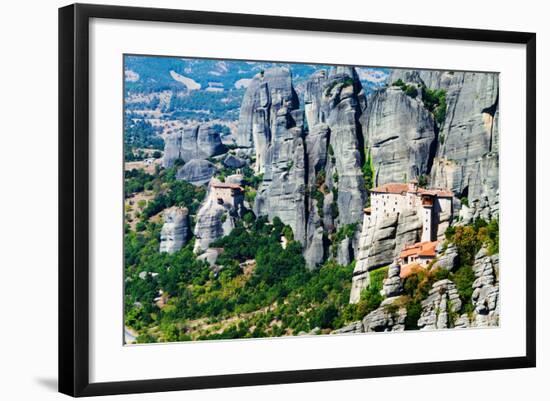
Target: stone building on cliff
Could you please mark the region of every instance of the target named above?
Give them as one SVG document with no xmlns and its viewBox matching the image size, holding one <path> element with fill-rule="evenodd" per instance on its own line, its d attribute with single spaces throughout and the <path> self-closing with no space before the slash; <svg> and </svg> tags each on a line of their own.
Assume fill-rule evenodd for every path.
<svg viewBox="0 0 550 401">
<path fill-rule="evenodd" d="M 405 247 L 418 243 L 429 243 L 434 242 L 442 237 L 446 228 L 450 225 L 453 215 L 453 193 L 447 189 L 439 188 L 426 189 L 419 186 L 417 181 L 412 181 L 408 183 L 389 183 L 381 185 L 370 190 L 371 206 L 364 209 L 363 226 L 360 237 L 350 296 L 350 303 L 359 303 L 361 291 L 369 286 L 370 271 L 383 266 L 389 266 Z"/>
<path fill-rule="evenodd" d="M 389 217 L 392 214 L 401 213 L 407 210 L 417 211 L 416 212 L 422 223 L 421 242 L 433 241 L 437 235 L 437 227 L 440 221 L 440 215 L 452 215 L 452 205 L 453 193 L 445 189 L 425 189 L 419 187 L 417 181 L 412 181 L 408 183 L 390 183 L 379 186 L 370 190 L 371 194 L 371 207 L 364 210 L 367 217 L 367 225 L 376 224 L 377 220 Z"/>
</svg>

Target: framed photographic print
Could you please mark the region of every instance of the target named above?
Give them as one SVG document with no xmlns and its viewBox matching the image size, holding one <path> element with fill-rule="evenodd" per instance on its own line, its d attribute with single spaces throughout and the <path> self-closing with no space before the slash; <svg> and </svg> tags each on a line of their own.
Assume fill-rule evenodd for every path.
<svg viewBox="0 0 550 401">
<path fill-rule="evenodd" d="M 77 4 L 59 9 L 59 212 L 59 390 L 65 394 L 83 396 L 529 367 L 535 366 L 535 33 L 528 33 L 207 12 Z"/>
</svg>

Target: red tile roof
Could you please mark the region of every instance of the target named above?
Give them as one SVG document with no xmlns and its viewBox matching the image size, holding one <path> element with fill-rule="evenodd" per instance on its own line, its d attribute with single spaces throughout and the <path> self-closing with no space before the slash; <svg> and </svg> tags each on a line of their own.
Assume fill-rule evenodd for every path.
<svg viewBox="0 0 550 401">
<path fill-rule="evenodd" d="M 400 253 L 400 258 L 405 258 L 412 255 L 421 256 L 436 257 L 436 249 L 438 241 L 429 242 L 431 241 L 427 241 L 425 242 L 420 242 L 410 246 L 405 247 Z"/>
<path fill-rule="evenodd" d="M 401 194 L 409 192 L 409 185 L 406 183 L 387 183 L 371 189 L 370 192 L 381 193 L 386 193 Z M 419 195 L 423 194 L 441 197 L 453 197 L 453 192 L 446 189 L 440 188 L 424 189 L 426 188 L 418 188 L 416 193 Z"/>
<path fill-rule="evenodd" d="M 388 183 L 371 189 L 370 192 L 385 193 L 392 193 L 399 194 L 404 193 L 408 191 L 408 184 L 404 183 Z"/>
<path fill-rule="evenodd" d="M 435 195 L 439 197 L 452 197 L 454 196 L 453 192 L 446 189 L 437 188 L 433 189 L 427 189 L 419 188 L 417 193 L 420 195 L 424 194 L 433 196 Z"/>
</svg>

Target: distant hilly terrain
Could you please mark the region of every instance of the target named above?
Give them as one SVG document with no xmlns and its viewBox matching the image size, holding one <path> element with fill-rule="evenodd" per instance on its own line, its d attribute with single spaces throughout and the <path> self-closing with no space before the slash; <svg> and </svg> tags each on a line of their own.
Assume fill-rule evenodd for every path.
<svg viewBox="0 0 550 401">
<path fill-rule="evenodd" d="M 303 95 L 305 82 L 317 70 L 330 68 L 326 65 L 316 64 L 295 64 L 266 62 L 176 58 L 172 57 L 159 57 L 125 56 L 125 95 L 147 95 L 169 91 L 179 95 L 180 99 L 185 95 L 185 102 L 174 102 L 166 111 L 175 112 L 174 117 L 206 120 L 217 119 L 237 120 L 239 108 L 246 88 L 253 77 L 257 74 L 275 66 L 292 68 L 292 77 L 295 88 L 299 96 Z M 365 91 L 369 93 L 385 85 L 389 73 L 389 69 L 382 69 L 366 67 L 356 69 Z M 136 107 L 146 107 L 150 108 L 150 104 L 137 103 Z"/>
</svg>

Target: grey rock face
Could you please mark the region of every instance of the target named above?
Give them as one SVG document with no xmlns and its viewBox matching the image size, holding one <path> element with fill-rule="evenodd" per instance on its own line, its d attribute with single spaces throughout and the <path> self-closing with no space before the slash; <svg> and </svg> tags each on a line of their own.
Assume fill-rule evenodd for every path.
<svg viewBox="0 0 550 401">
<path fill-rule="evenodd" d="M 226 177 L 225 182 L 230 184 L 243 185 L 244 180 L 244 176 L 241 174 L 234 174 Z"/>
<path fill-rule="evenodd" d="M 293 88 L 290 72 L 287 68 L 275 68 L 265 71 L 264 75 L 258 74 L 248 88 L 243 101 L 239 123 L 239 146 L 254 146 L 256 157 L 256 172 L 263 174 L 263 181 L 258 190 L 253 211 L 258 215 L 267 215 L 271 221 L 276 216 L 293 229 L 295 239 L 305 245 L 306 237 L 306 227 L 305 148 L 303 136 L 303 112 L 299 109 L 298 98 Z M 316 255 L 310 252 L 310 260 L 315 259 Z"/>
<path fill-rule="evenodd" d="M 197 145 L 197 153 L 199 157 L 206 158 L 222 154 L 226 152 L 227 148 L 223 145 L 220 137 L 220 133 L 215 131 L 212 127 L 208 126 L 201 125 L 199 128 L 196 141 Z"/>
<path fill-rule="evenodd" d="M 482 248 L 476 256 L 473 268 L 476 279 L 473 284 L 474 291 L 472 295 L 472 300 L 475 310 L 472 326 L 477 327 L 483 327 L 498 326 L 500 313 L 499 300 L 500 302 L 498 273 L 499 269 L 499 259 L 498 255 L 489 256 L 486 249 Z"/>
<path fill-rule="evenodd" d="M 386 297 L 393 297 L 399 295 L 402 291 L 402 284 L 400 276 L 400 271 L 401 269 L 399 264 L 393 263 L 388 270 L 388 276 L 383 282 L 383 287 L 382 291 Z"/>
<path fill-rule="evenodd" d="M 225 204 L 221 205 L 214 199 L 209 198 L 201 207 L 197 214 L 195 229 L 195 233 L 196 239 L 194 248 L 194 252 L 198 253 L 202 250 L 206 250 L 213 241 L 224 236 L 229 234 L 234 227 L 234 218 L 230 213 L 229 205 Z"/>
<path fill-rule="evenodd" d="M 350 264 L 353 258 L 353 253 L 351 239 L 346 237 L 342 240 L 338 246 L 337 253 L 337 263 L 344 266 Z"/>
<path fill-rule="evenodd" d="M 417 213 L 411 210 L 406 210 L 399 214 L 399 215 L 395 237 L 395 246 L 393 256 L 397 257 L 400 251 L 407 245 L 413 244 L 419 241 L 421 237 L 422 223 Z"/>
<path fill-rule="evenodd" d="M 442 329 L 454 327 L 454 323 L 452 316 L 457 313 L 461 309 L 462 303 L 459 297 L 458 292 L 454 283 L 447 279 L 443 279 L 434 283 L 427 298 L 421 302 L 422 310 L 420 318 L 417 324 L 422 329 Z"/>
<path fill-rule="evenodd" d="M 361 106 L 364 101 L 363 91 L 355 69 L 351 67 L 333 67 L 330 71 L 323 96 L 323 106 L 327 124 L 330 131 L 330 145 L 334 152 L 335 164 L 335 171 L 338 175 L 338 198 L 337 203 L 339 210 L 347 212 L 339 215 L 340 224 L 348 224 L 360 222 L 363 214 L 362 210 L 366 200 L 366 193 L 361 169 L 364 158 L 364 141 L 359 121 Z"/>
<path fill-rule="evenodd" d="M 164 142 L 163 167 L 168 168 L 172 167 L 176 161 L 182 159 L 181 152 L 182 136 L 180 132 L 166 135 Z"/>
<path fill-rule="evenodd" d="M 399 214 L 395 213 L 379 220 L 379 223 L 373 225 L 371 240 L 372 241 L 367 258 L 367 270 L 371 270 L 391 263 L 394 259 L 396 238 L 399 216 Z"/>
<path fill-rule="evenodd" d="M 184 180 L 194 185 L 199 186 L 208 183 L 217 170 L 215 166 L 211 163 L 205 160 L 197 159 L 192 159 L 177 171 L 176 178 L 180 180 Z"/>
<path fill-rule="evenodd" d="M 445 119 L 440 128 L 438 139 L 438 146 L 431 171 L 431 185 L 438 187 L 450 188 L 457 196 L 467 197 L 470 205 L 480 202 L 486 216 L 493 217 L 498 213 L 498 159 L 499 137 L 499 75 L 495 74 L 464 72 L 400 70 L 392 71 L 391 82 L 401 79 L 406 82 L 424 85 L 432 89 L 445 89 L 447 109 Z"/>
<path fill-rule="evenodd" d="M 368 286 L 369 281 L 367 272 L 377 268 L 390 265 L 393 262 L 405 245 L 409 245 L 419 241 L 422 227 L 422 224 L 415 211 L 410 210 L 406 210 L 401 213 L 394 213 L 376 220 L 364 219 L 362 232 L 359 241 L 358 250 L 356 259 L 357 261 L 352 280 L 352 288 L 350 296 L 350 303 L 355 303 L 359 301 L 361 291 Z"/>
<path fill-rule="evenodd" d="M 245 93 L 241 107 L 236 142 L 239 147 L 256 148 L 257 164 L 257 171 L 262 172 L 265 153 L 268 143 L 270 143 L 276 117 L 281 109 L 285 109 L 281 114 L 298 107 L 298 99 L 291 82 L 291 74 L 288 68 L 278 67 L 269 69 L 262 73 L 257 74 L 251 81 Z"/>
<path fill-rule="evenodd" d="M 211 187 L 210 187 L 207 195 L 197 213 L 194 231 L 196 238 L 194 248 L 194 253 L 200 253 L 208 249 L 211 243 L 217 239 L 229 234 L 235 226 L 235 221 L 243 215 L 245 211 L 242 202 L 242 196 L 235 197 L 233 202 L 219 202 Z"/>
<path fill-rule="evenodd" d="M 451 271 L 458 267 L 458 251 L 456 245 L 453 243 L 449 244 L 446 250 L 443 252 L 443 243 L 440 243 L 435 251 L 441 256 L 438 256 L 436 261 L 433 266 L 433 268 L 442 268 Z"/>
<path fill-rule="evenodd" d="M 467 328 L 471 327 L 470 321 L 468 316 L 466 313 L 461 315 L 455 320 L 454 324 L 454 328 Z"/>
<path fill-rule="evenodd" d="M 366 196 L 361 169 L 363 158 L 363 141 L 359 118 L 365 103 L 362 88 L 354 68 L 337 67 L 328 72 L 319 70 L 306 82 L 305 103 L 305 112 L 299 109 L 299 101 L 293 87 L 290 72 L 284 68 L 274 68 L 257 75 L 248 88 L 244 98 L 239 121 L 238 146 L 254 149 L 256 160 L 256 172 L 263 174 L 263 181 L 258 190 L 254 207 L 256 215 L 267 215 L 270 219 L 278 217 L 293 229 L 295 239 L 302 243 L 307 264 L 312 269 L 326 258 L 324 230 L 335 230 L 339 225 L 360 222 Z M 335 209 L 346 210 L 335 223 L 332 213 Z M 304 113 L 307 120 L 308 130 L 304 132 Z M 323 206 L 320 202 L 319 196 L 324 197 Z M 341 262 L 346 256 L 341 251 Z"/>
<path fill-rule="evenodd" d="M 419 96 L 412 98 L 408 96 L 398 87 L 390 87 L 384 90 L 376 92 L 369 100 L 367 107 L 362 116 L 363 135 L 367 146 L 371 153 L 376 174 L 375 185 L 380 185 L 391 182 L 401 182 L 428 174 L 435 153 L 437 141 L 433 116 L 424 106 Z"/>
<path fill-rule="evenodd" d="M 231 168 L 240 168 L 246 165 L 246 161 L 230 154 L 224 159 L 223 163 L 226 167 Z"/>
<path fill-rule="evenodd" d="M 367 288 L 370 283 L 370 276 L 368 270 L 368 257 L 371 243 L 371 239 L 374 234 L 370 220 L 370 216 L 364 215 L 362 226 L 362 229 L 359 236 L 358 247 L 356 255 L 356 266 L 354 269 L 349 303 L 359 303 L 361 291 L 366 288 Z"/>
<path fill-rule="evenodd" d="M 325 249 L 323 238 L 324 231 L 322 227 L 318 227 L 317 229 L 313 230 L 308 229 L 308 235 L 313 231 L 312 235 L 308 238 L 307 247 L 304 252 L 304 257 L 306 261 L 307 266 L 312 269 L 323 262 L 324 259 Z"/>
<path fill-rule="evenodd" d="M 386 298 L 381 304 L 380 307 L 373 311 L 363 318 L 362 323 L 365 332 L 376 332 L 403 331 L 405 328 L 405 321 L 407 314 L 406 308 L 400 301 L 400 297 Z"/>
<path fill-rule="evenodd" d="M 212 127 L 203 125 L 195 125 L 197 126 L 185 128 L 177 132 L 168 135 L 165 139 L 165 144 L 163 166 L 167 168 L 173 166 L 176 160 L 182 160 L 186 162 L 195 159 L 205 159 L 209 157 L 219 155 L 224 153 L 228 150 L 221 142 L 220 134 L 214 131 Z"/>
<path fill-rule="evenodd" d="M 160 252 L 174 253 L 178 251 L 188 240 L 190 236 L 188 213 L 187 208 L 174 207 L 164 210 L 163 214 L 164 216 L 164 223 L 160 235 Z"/>
<path fill-rule="evenodd" d="M 266 151 L 266 159 L 264 179 L 257 192 L 254 209 L 257 215 L 267 215 L 271 221 L 275 217 L 279 217 L 283 222 L 292 228 L 295 240 L 305 244 L 306 217 L 305 202 L 305 169 L 304 160 L 305 150 L 300 127 L 294 127 L 290 129 L 286 129 L 284 124 L 280 124 L 275 132 L 274 139 Z M 284 120 L 290 116 L 279 116 L 278 119 Z"/>
</svg>

